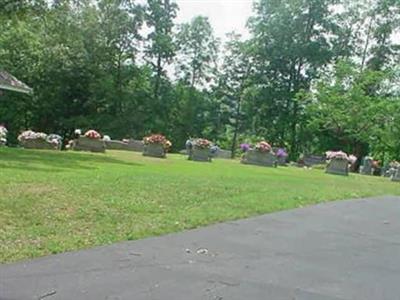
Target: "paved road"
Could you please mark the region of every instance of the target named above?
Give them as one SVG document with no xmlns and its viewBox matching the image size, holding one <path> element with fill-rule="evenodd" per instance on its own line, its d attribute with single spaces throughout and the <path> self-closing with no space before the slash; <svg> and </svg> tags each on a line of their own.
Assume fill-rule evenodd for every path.
<svg viewBox="0 0 400 300">
<path fill-rule="evenodd" d="M 127 299 L 131 300 L 152 299 L 178 300 L 182 299 L 243 300 L 257 299 L 288 300 L 365 300 L 400 299 L 400 197 L 381 197 L 381 198 L 335 202 L 238 221 L 225 223 L 186 232 L 81 251 L 52 256 L 9 265 L 0 265 L 0 300 L 39 299 L 74 299 Z"/>
</svg>

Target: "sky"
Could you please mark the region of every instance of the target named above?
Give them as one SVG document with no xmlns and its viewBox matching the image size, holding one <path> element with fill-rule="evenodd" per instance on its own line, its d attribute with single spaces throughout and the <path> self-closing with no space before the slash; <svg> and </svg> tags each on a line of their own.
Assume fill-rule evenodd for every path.
<svg viewBox="0 0 400 300">
<path fill-rule="evenodd" d="M 178 13 L 177 21 L 178 23 L 187 22 L 197 15 L 202 15 L 208 17 L 215 33 L 216 37 L 224 39 L 227 32 L 228 33 L 234 31 L 243 35 L 243 37 L 247 37 L 248 33 L 246 26 L 247 19 L 251 16 L 252 10 L 253 0 L 175 0 L 180 9 Z"/>
<path fill-rule="evenodd" d="M 179 7 L 179 10 L 177 18 L 177 23 L 189 22 L 194 17 L 198 15 L 208 16 L 216 37 L 226 40 L 226 34 L 233 31 L 241 34 L 245 38 L 249 36 L 249 32 L 246 28 L 246 23 L 248 19 L 252 14 L 253 0 L 175 0 Z M 400 42 L 400 32 L 399 32 L 393 36 L 394 41 Z"/>
</svg>

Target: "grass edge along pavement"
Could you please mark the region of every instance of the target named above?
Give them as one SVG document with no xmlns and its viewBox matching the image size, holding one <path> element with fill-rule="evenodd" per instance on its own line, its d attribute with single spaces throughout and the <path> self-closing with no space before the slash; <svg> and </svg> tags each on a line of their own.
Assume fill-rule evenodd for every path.
<svg viewBox="0 0 400 300">
<path fill-rule="evenodd" d="M 44 151 L 0 148 L 0 263 L 9 262 L 57 253 L 169 233 L 220 222 L 335 200 L 392 194 L 400 196 L 400 185 L 384 178 L 352 174 L 348 177 L 325 174 L 323 170 L 308 170 L 291 167 L 266 168 L 241 164 L 235 160 L 216 160 L 211 164 L 188 161 L 186 156 L 170 154 L 166 160 L 144 157 L 139 153 L 116 151 L 109 151 L 105 154 Z"/>
</svg>

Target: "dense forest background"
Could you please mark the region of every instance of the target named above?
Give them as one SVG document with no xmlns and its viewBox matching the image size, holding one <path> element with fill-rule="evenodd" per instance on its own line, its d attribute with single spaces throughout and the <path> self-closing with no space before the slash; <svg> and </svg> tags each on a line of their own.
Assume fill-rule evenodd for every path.
<svg viewBox="0 0 400 300">
<path fill-rule="evenodd" d="M 255 0 L 253 16 L 247 21 L 251 38 L 245 39 L 231 32 L 224 43 L 217 39 L 207 18 L 198 15 L 188 24 L 175 24 L 178 6 L 171 0 L 151 0 L 144 1 L 121 0 L 0 0 L 0 66 L 35 89 L 32 96 L 6 92 L 0 97 L 0 122 L 7 124 L 13 141 L 21 130 L 30 129 L 69 136 L 75 128 L 95 129 L 116 139 L 131 137 L 140 139 L 150 133 L 163 133 L 172 141 L 175 150 L 182 149 L 187 137 L 205 137 L 229 149 L 235 149 L 239 143 L 264 139 L 276 146 L 286 147 L 293 159 L 300 153 L 316 153 L 328 150 L 343 150 L 359 156 L 369 154 L 387 160 L 400 157 L 400 0 Z"/>
</svg>

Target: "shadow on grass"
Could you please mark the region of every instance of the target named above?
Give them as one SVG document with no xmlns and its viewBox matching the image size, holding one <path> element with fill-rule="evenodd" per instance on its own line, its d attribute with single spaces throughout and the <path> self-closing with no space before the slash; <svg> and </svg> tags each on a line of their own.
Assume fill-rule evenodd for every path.
<svg viewBox="0 0 400 300">
<path fill-rule="evenodd" d="M 92 164 L 108 164 L 130 166 L 142 166 L 142 164 L 124 161 L 100 154 L 82 153 L 60 151 L 42 150 L 30 150 L 15 148 L 9 148 L 7 149 L 0 149 L 0 168 L 18 169 L 30 171 L 47 171 L 60 172 L 64 169 L 84 169 L 88 170 L 97 168 Z M 29 163 L 39 164 L 44 167 L 33 166 L 29 166 Z"/>
</svg>

